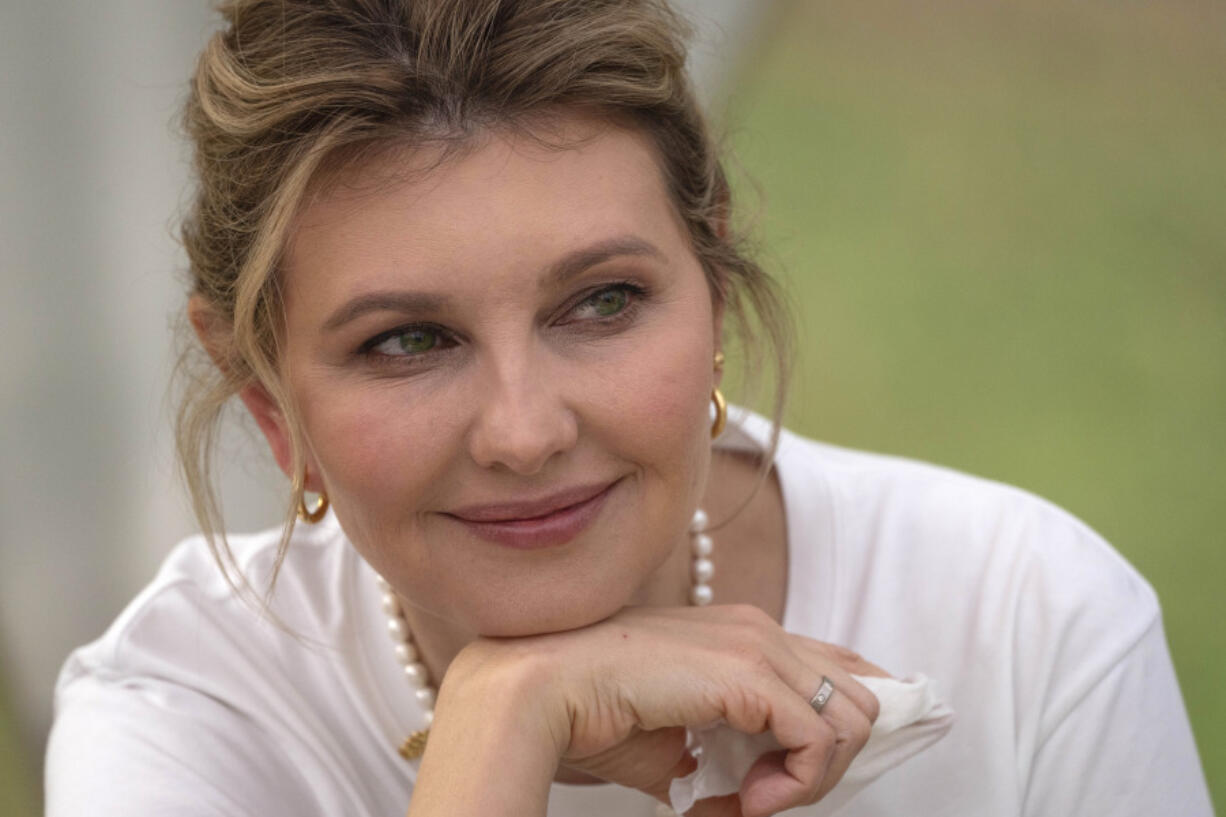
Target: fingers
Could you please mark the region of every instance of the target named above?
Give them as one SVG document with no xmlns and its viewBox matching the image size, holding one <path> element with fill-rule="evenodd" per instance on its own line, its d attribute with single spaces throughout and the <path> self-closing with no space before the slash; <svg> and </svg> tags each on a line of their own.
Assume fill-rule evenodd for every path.
<svg viewBox="0 0 1226 817">
<path fill-rule="evenodd" d="M 868 715 L 859 705 L 852 703 L 848 697 L 839 695 L 838 687 L 820 715 L 831 725 L 833 733 L 833 746 L 824 777 L 813 796 L 813 801 L 822 798 L 841 780 L 855 758 L 863 748 L 871 733 L 872 723 Z"/>
<path fill-rule="evenodd" d="M 835 741 L 826 775 L 814 796 L 814 800 L 824 797 L 842 778 L 869 738 L 872 726 L 879 714 L 879 703 L 875 695 L 844 671 L 848 669 L 862 675 L 884 674 L 882 670 L 848 649 L 801 636 L 795 636 L 792 643 L 797 649 L 800 659 L 808 665 L 814 674 L 826 672 L 832 660 L 837 662 L 837 673 L 828 673 L 835 689 L 820 714 L 832 727 Z"/>
<path fill-rule="evenodd" d="M 612 782 L 643 791 L 659 800 L 667 802 L 672 780 L 693 773 L 698 763 L 686 748 L 687 736 L 684 727 L 670 727 L 648 731 L 635 731 L 624 741 L 594 757 L 572 760 L 563 765 Z"/>
<path fill-rule="evenodd" d="M 852 678 L 850 673 L 888 677 L 885 672 L 850 650 L 802 636 L 789 634 L 790 642 L 799 660 L 803 662 L 816 681 L 810 681 L 814 688 L 807 694 L 811 697 L 820 683 L 820 678 L 824 675 L 830 678 L 836 690 L 827 707 L 835 704 L 835 699 L 841 696 L 847 698 L 867 716 L 870 725 L 875 722 L 879 713 L 879 701 L 864 685 Z"/>
<path fill-rule="evenodd" d="M 816 742 L 801 749 L 785 740 L 775 725 L 771 726 L 781 744 L 793 750 L 786 754 L 776 753 L 760 758 L 742 784 L 742 805 L 746 815 L 773 813 L 781 809 L 814 802 L 827 794 L 841 779 L 867 741 L 879 710 L 877 698 L 845 670 L 846 665 L 861 670 L 881 671 L 850 651 L 803 637 L 789 637 L 789 649 L 770 653 L 772 668 L 793 692 L 792 702 L 801 703 L 807 712 L 802 714 L 790 706 L 781 708 L 787 717 L 806 718 L 817 726 Z M 809 703 L 824 677 L 829 677 L 835 689 L 820 713 L 815 712 Z"/>
<path fill-rule="evenodd" d="M 802 698 L 790 690 L 775 700 L 778 712 L 771 720 L 770 729 L 787 751 L 767 753 L 757 760 L 743 780 L 740 789 L 741 809 L 745 817 L 757 817 L 816 802 L 832 790 L 842 778 L 868 739 L 872 727 L 867 714 L 846 696 L 839 697 L 838 688 L 820 715 Z M 734 727 L 748 731 L 744 726 L 729 720 Z"/>
<path fill-rule="evenodd" d="M 877 665 L 870 662 L 854 651 L 839 645 L 820 641 L 803 635 L 789 634 L 790 638 L 796 642 L 801 642 L 813 650 L 827 656 L 841 666 L 847 672 L 862 676 L 891 677 L 889 673 Z"/>
<path fill-rule="evenodd" d="M 811 639 L 779 632 L 777 624 L 755 608 L 726 611 L 738 622 L 739 637 L 726 643 L 725 650 L 735 645 L 735 652 L 749 661 L 752 676 L 758 676 L 755 686 L 772 712 L 769 724 L 757 723 L 753 714 L 764 707 L 746 706 L 742 719 L 727 717 L 730 726 L 751 734 L 768 727 L 787 752 L 768 755 L 755 764 L 755 773 L 744 781 L 741 790 L 744 811 L 766 814 L 817 801 L 837 784 L 868 739 L 880 704 L 871 692 L 852 677 L 847 668 L 875 675 L 882 671 L 848 650 Z M 836 690 L 819 715 L 809 703 L 824 677 L 829 677 Z"/>
<path fill-rule="evenodd" d="M 793 806 L 813 802 L 809 791 L 798 791 L 790 782 L 786 768 L 787 758 L 783 752 L 771 752 L 759 758 L 750 769 L 743 780 L 739 796 L 740 813 L 745 817 L 764 817 Z"/>
<path fill-rule="evenodd" d="M 708 798 L 696 802 L 692 808 L 685 813 L 685 817 L 743 817 L 740 798 L 737 793 Z"/>
<path fill-rule="evenodd" d="M 805 699 L 777 677 L 759 678 L 754 688 L 760 700 L 751 699 L 726 714 L 728 724 L 739 731 L 753 734 L 769 729 L 785 751 L 769 753 L 754 765 L 755 773 L 743 781 L 740 792 L 743 812 L 750 817 L 752 812 L 746 809 L 746 802 L 752 804 L 753 814 L 772 814 L 794 806 L 813 802 L 827 779 L 830 766 L 838 749 L 838 736 L 833 726 L 810 707 Z"/>
<path fill-rule="evenodd" d="M 639 788 L 665 800 L 670 781 L 693 770 L 695 762 L 683 746 L 683 727 L 723 721 L 737 731 L 754 735 L 769 730 L 784 750 L 759 758 L 743 781 L 739 798 L 713 798 L 699 803 L 690 813 L 705 817 L 743 812 L 747 817 L 770 814 L 818 800 L 837 784 L 867 740 L 878 711 L 877 698 L 849 674 L 880 675 L 885 673 L 851 651 L 804 637 L 787 634 L 761 610 L 744 605 L 695 609 L 627 609 L 595 628 L 555 636 L 587 647 L 587 640 L 602 645 L 595 665 L 606 670 L 598 685 L 576 685 L 575 710 L 585 716 L 571 719 L 571 740 L 565 762 L 606 779 Z M 820 715 L 809 703 L 825 675 L 836 688 Z M 568 665 L 590 667 L 594 663 L 574 661 Z"/>
</svg>

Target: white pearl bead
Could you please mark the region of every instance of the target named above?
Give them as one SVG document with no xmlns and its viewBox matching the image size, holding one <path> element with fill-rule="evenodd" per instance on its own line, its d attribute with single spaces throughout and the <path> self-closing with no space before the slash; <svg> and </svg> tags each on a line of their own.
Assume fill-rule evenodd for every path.
<svg viewBox="0 0 1226 817">
<path fill-rule="evenodd" d="M 693 578 L 696 584 L 704 584 L 710 581 L 714 574 L 715 570 L 714 564 L 710 559 L 704 558 L 699 558 L 694 561 L 693 566 Z"/>
<path fill-rule="evenodd" d="M 427 709 L 423 714 L 424 725 L 428 727 L 432 724 L 434 714 L 431 709 Z"/>
<path fill-rule="evenodd" d="M 698 534 L 692 538 L 692 550 L 695 556 L 704 558 L 710 556 L 713 550 L 713 541 L 711 537 L 705 534 Z"/>
<path fill-rule="evenodd" d="M 402 618 L 397 616 L 393 617 L 389 617 L 387 624 L 389 636 L 398 643 L 407 641 L 409 637 L 409 632 L 407 622 Z"/>
<path fill-rule="evenodd" d="M 710 604 L 713 599 L 713 592 L 711 586 L 704 584 L 697 584 L 691 588 L 691 600 L 694 605 L 699 606 L 705 606 Z"/>
<path fill-rule="evenodd" d="M 407 679 L 414 687 L 418 688 L 425 687 L 428 683 L 428 669 L 424 664 L 417 662 L 408 664 L 404 668 L 404 673 Z"/>
<path fill-rule="evenodd" d="M 380 590 L 384 593 L 390 593 L 394 592 L 393 589 L 386 579 L 380 575 L 376 574 L 376 582 Z"/>
<path fill-rule="evenodd" d="M 690 526 L 690 531 L 696 533 L 702 532 L 707 527 L 709 520 L 707 513 L 703 509 L 699 508 L 695 510 Z"/>
<path fill-rule="evenodd" d="M 427 686 L 415 689 L 415 695 L 417 700 L 422 707 L 428 710 L 432 710 L 435 703 L 435 691 L 431 688 Z"/>
<path fill-rule="evenodd" d="M 408 665 L 418 660 L 418 653 L 411 643 L 405 642 L 395 646 L 395 651 L 398 661 L 403 665 Z"/>
<path fill-rule="evenodd" d="M 400 613 L 400 606 L 399 601 L 394 593 L 385 593 L 382 597 L 381 604 L 384 613 L 389 616 L 398 616 Z"/>
</svg>

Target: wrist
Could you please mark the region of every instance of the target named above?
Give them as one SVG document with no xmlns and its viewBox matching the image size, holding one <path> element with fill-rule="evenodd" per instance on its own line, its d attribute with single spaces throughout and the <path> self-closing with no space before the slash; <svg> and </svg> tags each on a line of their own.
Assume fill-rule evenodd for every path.
<svg viewBox="0 0 1226 817">
<path fill-rule="evenodd" d="M 523 730 L 522 741 L 550 756 L 554 763 L 567 751 L 570 735 L 569 707 L 560 691 L 559 676 L 549 665 L 544 653 L 517 639 L 490 639 L 480 638 L 466 646 L 450 664 L 441 686 L 435 711 L 436 724 L 440 713 L 454 717 L 457 711 L 475 712 L 517 724 Z"/>
<path fill-rule="evenodd" d="M 413 815 L 543 815 L 568 730 L 558 729 L 559 718 L 548 703 L 552 699 L 546 681 L 531 661 L 520 661 L 491 645 L 476 645 L 473 649 L 465 648 L 450 665 L 440 687 L 427 747 L 422 759 L 410 809 Z"/>
</svg>

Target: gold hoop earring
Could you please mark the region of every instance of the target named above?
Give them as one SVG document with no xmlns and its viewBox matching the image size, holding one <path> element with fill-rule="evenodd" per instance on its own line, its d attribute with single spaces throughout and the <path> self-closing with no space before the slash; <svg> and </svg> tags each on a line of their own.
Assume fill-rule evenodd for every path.
<svg viewBox="0 0 1226 817">
<path fill-rule="evenodd" d="M 714 369 L 717 371 L 721 371 L 725 363 L 725 354 L 721 351 L 716 351 L 714 355 Z"/>
<path fill-rule="evenodd" d="M 715 416 L 711 430 L 711 438 L 713 439 L 719 436 L 725 428 L 727 417 L 727 407 L 725 399 L 719 389 L 716 387 L 712 389 L 711 398 L 715 406 Z"/>
<path fill-rule="evenodd" d="M 325 492 L 320 492 L 318 500 L 314 509 L 307 509 L 305 502 L 305 497 L 300 495 L 298 499 L 297 512 L 297 518 L 302 521 L 312 524 L 317 523 L 322 520 L 327 513 L 329 506 L 329 501 Z"/>
</svg>

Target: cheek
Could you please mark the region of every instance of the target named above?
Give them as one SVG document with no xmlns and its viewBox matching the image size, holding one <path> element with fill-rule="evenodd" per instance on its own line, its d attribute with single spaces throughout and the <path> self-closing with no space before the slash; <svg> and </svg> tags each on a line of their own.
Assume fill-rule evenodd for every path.
<svg viewBox="0 0 1226 817">
<path fill-rule="evenodd" d="M 712 344 L 701 328 L 677 326 L 668 330 L 624 368 L 614 401 L 617 407 L 615 419 L 644 462 L 684 473 L 692 467 L 674 460 L 693 458 L 697 450 L 709 445 L 707 418 L 710 392 L 713 383 Z"/>
<path fill-rule="evenodd" d="M 445 418 L 434 411 L 423 417 L 423 407 L 433 407 L 433 402 L 407 401 L 393 388 L 360 388 L 346 393 L 334 384 L 328 397 L 317 397 L 309 403 L 313 408 L 304 419 L 320 469 L 334 502 L 340 507 L 361 508 L 378 516 L 378 508 L 393 505 L 402 509 L 429 491 L 435 466 L 445 455 L 446 443 Z"/>
<path fill-rule="evenodd" d="M 642 436 L 643 440 L 674 447 L 680 440 L 691 440 L 701 418 L 706 416 L 705 408 L 709 389 L 709 379 L 696 374 L 693 366 L 671 366 L 657 365 L 631 379 L 622 401 L 624 417 L 627 428 Z"/>
</svg>

